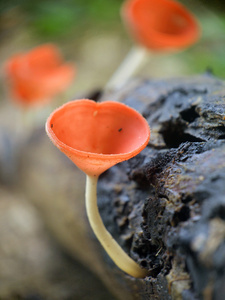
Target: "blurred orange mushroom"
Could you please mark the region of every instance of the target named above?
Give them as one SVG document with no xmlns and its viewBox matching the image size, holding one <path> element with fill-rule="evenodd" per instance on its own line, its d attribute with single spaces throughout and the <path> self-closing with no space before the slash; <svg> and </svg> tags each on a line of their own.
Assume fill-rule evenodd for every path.
<svg viewBox="0 0 225 300">
<path fill-rule="evenodd" d="M 125 24 L 132 37 L 139 43 L 148 49 L 157 51 L 178 50 L 185 48 L 196 42 L 199 36 L 199 27 L 195 19 L 189 11 L 181 4 L 173 0 L 127 0 L 124 4 L 122 10 L 122 16 Z"/>
<path fill-rule="evenodd" d="M 91 100 L 83 99 L 69 102 L 54 111 L 49 117 L 46 123 L 46 132 L 56 147 L 57 147 L 64 153 L 86 174 L 86 205 L 87 213 L 92 229 L 104 248 L 119 268 L 125 272 L 135 277 L 145 277 L 147 274 L 147 270 L 143 269 L 124 252 L 106 229 L 101 219 L 97 205 L 97 184 L 99 175 L 114 165 L 135 156 L 145 148 L 148 143 L 150 136 L 150 130 L 147 122 L 137 111 L 121 103 L 110 101 L 106 101 L 101 103 L 97 103 Z"/>
<path fill-rule="evenodd" d="M 64 63 L 58 48 L 52 44 L 45 44 L 40 46 L 39 46 L 26 53 L 19 53 L 9 58 L 5 67 L 6 79 L 8 80 L 10 93 L 12 98 L 24 106 L 33 106 L 42 104 L 50 100 L 54 96 L 65 89 L 71 82 L 75 74 L 75 69 L 72 64 Z"/>
<path fill-rule="evenodd" d="M 121 14 L 126 28 L 129 33 L 138 46 L 133 48 L 124 62 L 112 78 L 107 85 L 107 88 L 113 88 L 122 85 L 137 69 L 149 53 L 149 51 L 157 52 L 176 51 L 182 50 L 196 42 L 200 35 L 200 31 L 199 26 L 195 18 L 187 9 L 187 8 L 178 2 L 173 0 L 126 0 L 122 7 Z"/>
</svg>

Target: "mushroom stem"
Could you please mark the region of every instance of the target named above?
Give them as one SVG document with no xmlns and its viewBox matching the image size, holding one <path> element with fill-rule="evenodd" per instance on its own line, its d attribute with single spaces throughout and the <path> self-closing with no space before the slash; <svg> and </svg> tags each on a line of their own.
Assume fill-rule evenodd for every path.
<svg viewBox="0 0 225 300">
<path fill-rule="evenodd" d="M 86 191 L 85 195 L 86 201 L 86 208 L 89 221 L 92 228 L 96 236 L 102 245 L 105 250 L 117 266 L 122 270 L 128 274 L 134 277 L 139 278 L 143 278 L 147 276 L 147 270 L 142 268 L 134 261 L 129 257 L 106 229 L 100 216 L 97 204 L 97 188 L 98 176 L 92 176 L 86 175 Z"/>
<path fill-rule="evenodd" d="M 146 60 L 147 56 L 149 55 L 149 51 L 143 47 L 138 46 L 134 46 L 129 52 L 122 63 L 105 86 L 105 91 L 110 91 L 115 89 L 119 89 L 121 87 L 139 70 L 143 65 Z"/>
</svg>

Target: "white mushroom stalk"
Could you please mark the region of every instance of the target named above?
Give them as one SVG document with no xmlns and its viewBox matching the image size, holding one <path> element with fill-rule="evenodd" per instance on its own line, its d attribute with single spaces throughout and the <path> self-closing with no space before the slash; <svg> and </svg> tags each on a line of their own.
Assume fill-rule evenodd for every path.
<svg viewBox="0 0 225 300">
<path fill-rule="evenodd" d="M 122 63 L 113 75 L 105 86 L 104 91 L 108 92 L 119 89 L 129 81 L 141 68 L 148 59 L 149 55 L 150 56 L 149 52 L 146 48 L 139 46 L 133 46 L 133 47 L 129 52 Z"/>
</svg>

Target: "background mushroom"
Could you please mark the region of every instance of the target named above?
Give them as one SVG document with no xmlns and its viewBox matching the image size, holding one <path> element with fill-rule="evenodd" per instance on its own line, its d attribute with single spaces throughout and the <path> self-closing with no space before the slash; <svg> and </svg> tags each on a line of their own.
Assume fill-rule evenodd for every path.
<svg viewBox="0 0 225 300">
<path fill-rule="evenodd" d="M 5 72 L 9 87 L 10 94 L 13 100 L 15 100 L 24 106 L 28 106 L 41 105 L 41 104 L 51 100 L 53 96 L 62 91 L 71 83 L 75 73 L 75 69 L 72 64 L 64 63 L 58 48 L 52 44 L 45 44 L 32 49 L 25 53 L 16 54 L 9 58 L 5 65 Z"/>
<path fill-rule="evenodd" d="M 49 113 L 48 103 L 58 94 L 64 91 L 71 83 L 75 75 L 75 65 L 71 63 L 65 63 L 60 52 L 60 51 L 56 45 L 48 43 L 40 45 L 28 51 L 12 55 L 5 63 L 4 74 L 9 97 L 18 106 L 13 108 L 18 117 L 17 128 L 17 132 L 23 136 L 27 137 L 36 125 L 44 124 L 46 118 Z"/>
<path fill-rule="evenodd" d="M 128 54 L 124 61 L 117 70 L 106 85 L 105 89 L 108 90 L 118 88 L 124 84 L 143 64 L 149 56 L 149 52 L 160 52 L 177 51 L 182 50 L 196 42 L 200 34 L 198 25 L 193 15 L 189 12 L 185 6 L 173 0 L 127 0 L 122 7 L 121 14 L 122 18 L 127 29 L 136 44 Z"/>
</svg>

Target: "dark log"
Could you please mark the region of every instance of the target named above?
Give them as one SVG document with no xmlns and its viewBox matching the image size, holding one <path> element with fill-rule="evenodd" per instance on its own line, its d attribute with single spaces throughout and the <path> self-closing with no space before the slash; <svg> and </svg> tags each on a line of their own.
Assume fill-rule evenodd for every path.
<svg viewBox="0 0 225 300">
<path fill-rule="evenodd" d="M 150 276 L 144 280 L 136 281 L 139 288 L 139 294 L 131 299 L 182 299 L 186 300 L 203 299 L 207 300 L 212 299 L 220 300 L 225 299 L 225 150 L 225 83 L 208 75 L 191 78 L 164 80 L 150 80 L 140 83 L 118 95 L 114 100 L 119 100 L 139 110 L 148 120 L 152 133 L 149 145 L 142 153 L 128 161 L 112 168 L 102 176 L 99 186 L 99 203 L 104 220 L 123 247 L 130 253 L 133 258 L 150 271 Z"/>
</svg>

